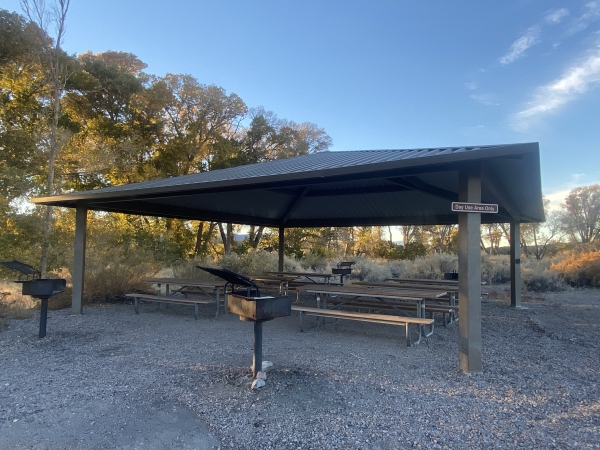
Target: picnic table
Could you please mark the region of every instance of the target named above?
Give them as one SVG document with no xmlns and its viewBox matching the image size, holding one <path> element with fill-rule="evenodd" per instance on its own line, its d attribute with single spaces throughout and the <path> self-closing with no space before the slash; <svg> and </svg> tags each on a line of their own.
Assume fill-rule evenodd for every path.
<svg viewBox="0 0 600 450">
<path fill-rule="evenodd" d="M 288 295 L 289 286 L 290 282 L 294 281 L 298 277 L 286 275 L 273 275 L 268 273 L 263 275 L 253 275 L 247 276 L 252 279 L 252 280 L 261 284 L 268 288 L 274 285 L 278 286 L 280 293 L 284 295 Z"/>
<path fill-rule="evenodd" d="M 448 305 L 454 309 L 456 309 L 457 305 L 458 291 L 458 283 L 443 284 L 437 283 L 432 284 L 411 282 L 401 283 L 391 281 L 385 282 L 362 282 L 354 282 L 353 285 L 386 287 L 392 289 L 408 289 L 420 291 L 438 291 L 443 292 L 446 294 L 430 300 L 434 301 L 438 303 L 444 299 L 447 299 Z M 448 325 L 456 320 L 456 311 L 453 310 L 449 317 Z M 443 281 L 441 280 L 431 280 L 434 281 Z M 394 279 L 388 278 L 389 281 Z"/>
<path fill-rule="evenodd" d="M 407 278 L 387 278 L 386 281 L 390 281 L 399 283 L 420 284 L 437 285 L 454 286 L 458 286 L 458 280 L 445 280 L 429 279 Z"/>
<path fill-rule="evenodd" d="M 338 309 L 343 306 L 360 307 L 371 309 L 389 309 L 406 316 L 406 310 L 416 312 L 416 319 L 426 319 L 425 300 L 444 296 L 447 292 L 441 291 L 433 291 L 402 289 L 376 286 L 360 286 L 354 285 L 334 286 L 321 284 L 317 286 L 313 284 L 296 287 L 298 291 L 316 294 L 317 307 L 310 311 L 312 315 L 319 316 L 320 309 L 324 316 L 330 317 L 336 315 L 331 310 Z M 433 332 L 434 328 L 433 319 L 427 323 L 430 327 L 429 331 L 425 332 L 424 323 L 419 323 L 419 342 L 421 334 L 428 338 Z M 372 314 L 358 316 L 353 320 L 375 321 Z M 333 307 L 327 308 L 327 299 L 332 296 L 341 297 L 335 299 Z M 346 318 L 345 312 L 338 318 Z M 407 329 L 410 321 L 407 316 Z M 364 301 L 370 299 L 369 303 Z M 303 309 L 297 307 L 296 310 Z"/>
<path fill-rule="evenodd" d="M 265 274 L 277 276 L 293 277 L 293 281 L 302 281 L 298 278 L 305 278 L 308 282 L 318 284 L 330 284 L 331 278 L 340 276 L 338 274 L 328 273 L 304 272 L 298 272 L 276 271 L 266 271 Z M 320 279 L 320 282 L 316 281 Z"/>
<path fill-rule="evenodd" d="M 137 297 L 141 299 L 151 301 L 157 301 L 163 303 L 196 303 L 216 303 L 216 316 L 218 316 L 221 307 L 226 313 L 226 297 L 224 294 L 225 283 L 221 281 L 212 281 L 192 279 L 174 278 L 147 278 L 142 281 L 157 285 L 157 296 L 145 295 L 143 299 L 141 295 Z M 208 297 L 208 300 L 192 299 L 187 296 L 191 294 Z M 178 294 L 183 294 L 183 298 L 173 295 Z M 162 295 L 162 287 L 164 284 L 164 295 Z M 133 297 L 134 293 L 127 296 Z"/>
</svg>

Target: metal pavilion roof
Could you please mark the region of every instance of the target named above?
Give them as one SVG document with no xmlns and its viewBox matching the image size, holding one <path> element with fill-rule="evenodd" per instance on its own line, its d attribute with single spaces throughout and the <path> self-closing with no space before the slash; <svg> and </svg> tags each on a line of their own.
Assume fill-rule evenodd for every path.
<svg viewBox="0 0 600 450">
<path fill-rule="evenodd" d="M 474 162 L 480 164 L 482 177 L 482 202 L 499 204 L 499 214 L 482 214 L 482 222 L 539 222 L 544 220 L 539 159 L 539 145 L 535 143 L 518 144 L 465 147 L 325 152 L 293 158 L 138 183 L 33 199 L 33 203 L 69 207 L 84 206 L 92 210 L 199 220 L 207 220 L 276 227 L 449 224 L 458 222 L 457 214 L 450 211 L 450 202 L 458 200 L 458 172 Z"/>
</svg>

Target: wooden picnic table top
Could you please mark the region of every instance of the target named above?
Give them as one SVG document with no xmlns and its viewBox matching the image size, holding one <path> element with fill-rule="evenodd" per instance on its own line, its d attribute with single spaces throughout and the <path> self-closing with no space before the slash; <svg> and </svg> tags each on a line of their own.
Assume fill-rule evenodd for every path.
<svg viewBox="0 0 600 450">
<path fill-rule="evenodd" d="M 421 300 L 429 298 L 438 298 L 443 296 L 447 293 L 443 291 L 415 289 L 392 288 L 388 287 L 347 285 L 342 286 L 320 285 L 305 285 L 295 288 L 299 291 L 304 291 L 310 293 L 322 293 L 338 295 L 353 295 L 360 296 L 377 297 L 394 299 Z"/>
<path fill-rule="evenodd" d="M 270 274 L 264 275 L 265 274 L 261 275 L 249 275 L 248 277 L 253 280 L 262 281 L 279 281 L 277 282 L 286 281 L 292 281 L 296 279 L 298 277 L 283 275 L 268 275 Z"/>
<path fill-rule="evenodd" d="M 185 286 L 212 287 L 217 288 L 225 286 L 225 282 L 221 281 L 200 280 L 196 279 L 172 278 L 146 278 L 142 280 L 152 284 L 176 285 Z"/>
<path fill-rule="evenodd" d="M 299 278 L 304 277 L 311 278 L 309 277 L 322 278 L 329 278 L 338 276 L 340 275 L 329 273 L 303 272 L 297 272 L 275 271 L 266 271 L 265 274 L 277 276 L 287 276 Z"/>
<path fill-rule="evenodd" d="M 350 285 L 369 286 L 373 286 L 394 288 L 405 289 L 428 290 L 434 290 L 450 292 L 454 293 L 458 292 L 458 285 L 447 285 L 411 283 L 383 282 L 369 282 L 365 281 L 361 282 L 354 282 Z"/>
<path fill-rule="evenodd" d="M 458 280 L 445 280 L 427 279 L 405 278 L 387 278 L 386 281 L 390 281 L 400 283 L 422 284 L 441 285 L 454 286 L 458 286 Z"/>
</svg>

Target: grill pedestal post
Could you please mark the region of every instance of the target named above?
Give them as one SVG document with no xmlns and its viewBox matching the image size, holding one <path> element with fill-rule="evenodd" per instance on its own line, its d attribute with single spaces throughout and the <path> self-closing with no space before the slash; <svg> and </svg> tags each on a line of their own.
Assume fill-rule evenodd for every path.
<svg viewBox="0 0 600 450">
<path fill-rule="evenodd" d="M 252 369 L 253 373 L 253 378 L 256 379 L 258 372 L 262 370 L 262 337 L 263 321 L 254 321 L 254 335 L 253 358 L 253 365 Z"/>
<path fill-rule="evenodd" d="M 45 337 L 46 335 L 47 309 L 48 311 L 48 301 L 49 297 L 40 297 L 41 301 L 40 325 L 39 328 L 39 337 L 40 339 Z"/>
</svg>

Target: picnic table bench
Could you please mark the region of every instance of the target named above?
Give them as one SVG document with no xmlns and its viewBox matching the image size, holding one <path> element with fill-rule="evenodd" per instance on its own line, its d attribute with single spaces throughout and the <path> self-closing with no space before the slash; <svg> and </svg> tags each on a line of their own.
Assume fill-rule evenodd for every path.
<svg viewBox="0 0 600 450">
<path fill-rule="evenodd" d="M 425 298 L 435 298 L 439 296 L 444 295 L 444 291 L 419 291 L 403 289 L 394 289 L 386 287 L 375 287 L 348 285 L 341 286 L 315 285 L 306 285 L 298 288 L 299 290 L 316 294 L 317 309 L 324 311 L 331 311 L 327 307 L 327 302 L 334 302 L 336 308 L 339 310 L 339 306 L 359 300 L 364 301 L 367 299 L 375 304 L 383 306 L 386 305 L 390 308 L 404 314 L 408 307 L 406 305 L 412 304 L 411 311 L 415 311 L 417 318 L 425 319 L 425 309 L 424 304 Z M 430 318 L 426 324 L 429 325 L 429 332 L 425 331 L 424 324 L 420 324 L 420 332 L 426 337 L 431 336 L 434 330 L 434 320 Z M 366 316 L 360 314 L 353 320 L 358 320 Z M 366 317 L 369 318 L 369 312 Z"/>
<path fill-rule="evenodd" d="M 391 302 L 385 303 L 367 300 L 358 298 L 348 302 L 334 297 L 327 302 L 335 308 L 345 307 L 350 308 L 372 310 L 398 311 L 417 312 L 417 305 L 413 303 L 403 302 Z M 458 306 L 443 305 L 425 302 L 424 305 L 424 316 L 433 319 L 435 314 L 441 314 L 444 327 L 452 323 L 452 317 L 458 310 Z"/>
<path fill-rule="evenodd" d="M 363 313 L 308 307 L 292 305 L 292 311 L 296 311 L 300 313 L 300 327 L 302 332 L 305 332 L 303 316 L 308 315 L 320 317 L 327 317 L 339 319 L 351 320 L 391 325 L 404 326 L 407 346 L 411 346 L 420 343 L 421 337 L 421 326 L 433 325 L 433 319 L 376 314 L 369 313 L 367 314 Z M 413 344 L 410 331 L 410 325 L 416 325 L 418 329 L 418 338 Z"/>
<path fill-rule="evenodd" d="M 139 314 L 139 300 L 163 303 L 192 304 L 195 306 L 195 318 L 198 319 L 199 315 L 199 305 L 214 304 L 215 300 L 196 298 L 191 298 L 172 296 L 157 295 L 141 293 L 127 293 L 126 297 L 134 299 L 134 309 L 136 314 Z"/>
</svg>

